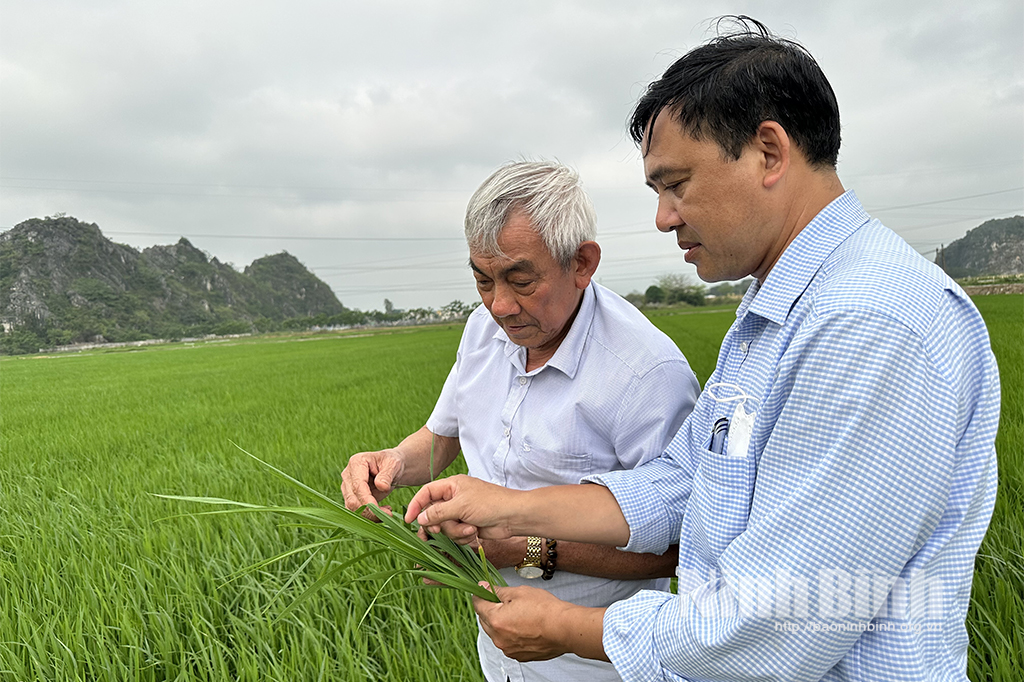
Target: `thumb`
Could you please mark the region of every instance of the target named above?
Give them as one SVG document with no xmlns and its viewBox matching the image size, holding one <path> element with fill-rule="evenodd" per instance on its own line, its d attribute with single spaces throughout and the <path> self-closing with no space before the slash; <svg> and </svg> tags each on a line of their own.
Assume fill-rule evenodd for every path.
<svg viewBox="0 0 1024 682">
<path fill-rule="evenodd" d="M 478 584 L 494 594 L 495 594 L 502 604 L 509 602 L 512 599 L 514 588 L 509 586 L 494 586 L 486 581 L 480 581 Z M 500 604 L 493 602 L 489 602 L 495 606 L 501 605 Z"/>
<path fill-rule="evenodd" d="M 502 597 L 502 592 L 508 589 L 504 587 L 494 587 L 485 581 L 481 581 L 477 584 L 488 591 L 496 595 L 500 601 L 496 602 L 490 601 L 474 595 L 472 599 L 475 611 L 479 614 L 485 614 L 501 606 L 505 601 Z"/>
<path fill-rule="evenodd" d="M 393 476 L 387 472 L 381 472 L 374 476 L 374 487 L 381 492 L 391 492 Z"/>
<path fill-rule="evenodd" d="M 385 460 L 380 469 L 374 476 L 374 486 L 378 491 L 388 493 L 392 491 L 394 479 L 397 473 L 397 464 L 390 460 Z"/>
<path fill-rule="evenodd" d="M 449 517 L 441 515 L 446 506 L 446 501 L 451 500 L 454 495 L 453 478 L 446 478 L 428 483 L 420 488 L 409 502 L 406 515 L 406 522 L 416 519 L 421 525 L 431 527 L 431 532 L 439 532 L 438 524 L 443 521 L 448 520 Z"/>
<path fill-rule="evenodd" d="M 432 504 L 424 509 L 418 514 L 417 519 L 421 526 L 426 526 L 431 533 L 443 532 L 453 539 L 469 537 L 476 534 L 476 527 L 462 522 L 460 518 L 459 505 L 451 501 L 440 501 Z"/>
</svg>

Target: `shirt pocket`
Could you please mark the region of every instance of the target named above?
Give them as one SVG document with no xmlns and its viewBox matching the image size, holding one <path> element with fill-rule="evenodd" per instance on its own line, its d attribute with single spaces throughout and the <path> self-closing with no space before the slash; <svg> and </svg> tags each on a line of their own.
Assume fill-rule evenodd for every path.
<svg viewBox="0 0 1024 682">
<path fill-rule="evenodd" d="M 747 528 L 754 483 L 754 459 L 749 455 L 742 457 L 731 457 L 704 449 L 701 454 L 681 528 L 680 548 L 695 553 L 690 565 L 714 564 L 733 540 Z"/>
<path fill-rule="evenodd" d="M 580 454 L 565 452 L 554 448 L 532 443 L 526 438 L 516 443 L 513 443 L 520 471 L 517 477 L 521 476 L 524 488 L 548 485 L 573 484 L 579 483 L 580 479 L 592 473 L 592 458 L 590 454 Z"/>
</svg>

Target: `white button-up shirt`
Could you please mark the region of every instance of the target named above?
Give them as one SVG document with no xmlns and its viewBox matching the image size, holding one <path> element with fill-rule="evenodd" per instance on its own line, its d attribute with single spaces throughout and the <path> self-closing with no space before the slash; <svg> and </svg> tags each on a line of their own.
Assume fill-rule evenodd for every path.
<svg viewBox="0 0 1024 682">
<path fill-rule="evenodd" d="M 455 362 L 427 425 L 434 434 L 458 438 L 471 475 L 510 488 L 526 490 L 549 485 L 578 483 L 584 476 L 633 467 L 660 455 L 692 408 L 700 388 L 680 349 L 627 301 L 594 282 L 585 291 L 576 320 L 551 359 L 542 367 L 526 372 L 526 349 L 513 343 L 482 305 L 468 319 Z M 585 679 L 589 682 L 620 679 L 609 664 L 568 655 L 553 660 L 522 664 L 503 656 L 481 630 L 477 643 L 485 676 L 492 682 L 558 680 Z M 618 581 L 557 571 L 551 581 L 524 581 L 510 568 L 501 571 L 508 584 L 542 587 L 561 599 L 587 606 L 604 606 L 656 585 L 651 581 Z"/>
</svg>

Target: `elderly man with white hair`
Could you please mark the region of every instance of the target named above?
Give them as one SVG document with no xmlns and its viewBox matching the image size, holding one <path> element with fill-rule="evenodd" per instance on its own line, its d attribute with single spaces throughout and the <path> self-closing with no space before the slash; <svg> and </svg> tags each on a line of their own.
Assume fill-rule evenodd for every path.
<svg viewBox="0 0 1024 682">
<path fill-rule="evenodd" d="M 680 350 L 627 301 L 592 280 L 602 253 L 595 240 L 595 212 L 574 171 L 562 165 L 543 162 L 516 162 L 500 167 L 483 183 L 470 200 L 464 221 L 472 271 L 483 303 L 468 319 L 454 364 L 427 424 L 393 448 L 353 455 L 343 473 L 342 489 L 349 509 L 381 501 L 397 486 L 421 485 L 451 464 L 462 449 L 471 476 L 519 490 L 579 482 L 585 476 L 635 467 L 661 454 L 692 408 L 700 388 Z M 665 588 L 677 561 L 675 547 L 661 555 L 624 553 L 610 547 L 532 537 L 482 542 L 487 555 L 510 585 L 541 585 L 561 599 L 585 606 L 604 607 L 644 589 Z M 610 664 L 567 655 L 548 661 L 520 663 L 504 656 L 481 629 L 477 644 L 484 673 L 489 682 L 532 680 L 619 680 Z"/>
</svg>

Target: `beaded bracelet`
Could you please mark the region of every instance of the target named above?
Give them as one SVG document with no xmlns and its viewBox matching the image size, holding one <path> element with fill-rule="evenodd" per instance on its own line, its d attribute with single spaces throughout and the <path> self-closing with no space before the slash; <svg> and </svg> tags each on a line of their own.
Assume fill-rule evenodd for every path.
<svg viewBox="0 0 1024 682">
<path fill-rule="evenodd" d="M 556 569 L 557 553 L 557 541 L 553 539 L 546 539 L 546 552 L 547 560 L 544 567 L 543 578 L 545 580 L 551 580 Z"/>
</svg>

